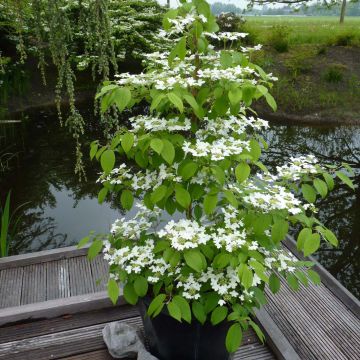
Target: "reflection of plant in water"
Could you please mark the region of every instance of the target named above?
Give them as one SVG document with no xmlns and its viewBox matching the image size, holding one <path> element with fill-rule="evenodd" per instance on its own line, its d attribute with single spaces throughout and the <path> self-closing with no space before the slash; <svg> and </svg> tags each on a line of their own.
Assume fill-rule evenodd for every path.
<svg viewBox="0 0 360 360">
<path fill-rule="evenodd" d="M 360 297 L 360 283 L 358 276 L 360 269 L 360 224 L 358 220 L 360 216 L 360 191 L 359 187 L 354 191 L 343 185 L 338 185 L 335 190 L 325 199 L 320 199 L 316 205 L 320 208 L 319 217 L 327 227 L 334 229 L 340 241 L 339 248 L 330 248 L 323 245 L 317 255 L 318 260 L 347 287 L 357 296 Z M 283 162 L 284 157 L 312 152 L 324 162 L 331 163 L 348 162 L 355 171 L 354 183 L 360 186 L 360 128 L 343 127 L 328 129 L 308 127 L 295 127 L 275 126 L 268 132 L 267 137 L 275 150 L 268 150 L 266 161 L 268 166 L 273 167 Z"/>
<path fill-rule="evenodd" d="M 18 226 L 18 234 L 16 242 L 12 243 L 11 250 L 14 254 L 31 251 L 35 241 L 37 251 L 53 248 L 58 248 L 65 245 L 64 244 L 67 238 L 67 234 L 56 233 L 57 225 L 54 218 L 50 217 L 44 216 L 44 210 L 36 210 L 32 211 L 27 211 Z"/>
</svg>

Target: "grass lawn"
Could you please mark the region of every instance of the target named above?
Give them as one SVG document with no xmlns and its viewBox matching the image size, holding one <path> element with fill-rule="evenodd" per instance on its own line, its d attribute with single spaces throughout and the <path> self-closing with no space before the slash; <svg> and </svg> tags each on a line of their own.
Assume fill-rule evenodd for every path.
<svg viewBox="0 0 360 360">
<path fill-rule="evenodd" d="M 327 17 L 287 16 L 245 16 L 246 22 L 244 26 L 244 30 L 250 33 L 254 39 L 263 44 L 267 44 L 269 37 L 275 26 L 284 26 L 289 32 L 288 39 L 290 45 L 310 44 L 323 45 L 332 45 L 337 44 L 338 39 L 347 38 L 350 43 L 345 45 L 356 45 L 360 46 L 360 17 L 345 17 L 345 24 L 339 25 L 339 17 Z"/>
</svg>

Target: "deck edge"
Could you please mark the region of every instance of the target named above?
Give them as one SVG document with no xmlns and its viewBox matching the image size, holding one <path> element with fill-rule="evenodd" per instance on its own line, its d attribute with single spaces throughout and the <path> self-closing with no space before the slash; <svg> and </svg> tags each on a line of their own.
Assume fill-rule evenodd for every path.
<svg viewBox="0 0 360 360">
<path fill-rule="evenodd" d="M 19 267 L 45 262 L 58 260 L 86 255 L 88 250 L 88 246 L 83 246 L 85 247 L 79 249 L 77 246 L 69 246 L 71 247 L 66 247 L 49 250 L 44 250 L 42 251 L 17 255 L 0 258 L 0 270 L 5 270 L 10 268 Z"/>
<path fill-rule="evenodd" d="M 262 309 L 256 309 L 255 312 L 256 319 L 255 320 L 262 329 L 266 337 L 266 343 L 273 352 L 278 360 L 302 360 L 291 344 L 287 339 L 265 309 L 261 308 Z"/>
<path fill-rule="evenodd" d="M 346 307 L 360 320 L 360 301 L 347 289 L 328 271 L 312 256 L 305 257 L 298 251 L 295 240 L 291 237 L 287 236 L 283 243 L 293 254 L 301 260 L 309 260 L 315 264 L 313 268 L 320 276 L 322 282 Z"/>
<path fill-rule="evenodd" d="M 30 321 L 42 319 L 48 319 L 58 317 L 64 315 L 79 313 L 102 309 L 113 306 L 113 305 L 106 291 L 98 292 L 97 293 L 74 296 L 67 298 L 58 299 L 25 305 L 0 309 L 0 327 L 23 321 Z M 126 303 L 122 295 L 121 295 L 117 303 L 118 306 L 125 305 Z"/>
</svg>

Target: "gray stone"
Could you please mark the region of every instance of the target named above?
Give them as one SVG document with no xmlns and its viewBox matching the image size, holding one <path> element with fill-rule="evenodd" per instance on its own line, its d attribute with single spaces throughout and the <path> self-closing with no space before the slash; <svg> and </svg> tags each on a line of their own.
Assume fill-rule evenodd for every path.
<svg viewBox="0 0 360 360">
<path fill-rule="evenodd" d="M 139 335 L 140 331 L 138 327 L 122 322 L 113 322 L 106 325 L 102 332 L 104 341 L 112 357 L 120 359 L 131 357 L 133 358 L 137 358 L 137 360 L 159 360 L 149 353 L 146 349 L 144 345 L 142 340 Z"/>
</svg>

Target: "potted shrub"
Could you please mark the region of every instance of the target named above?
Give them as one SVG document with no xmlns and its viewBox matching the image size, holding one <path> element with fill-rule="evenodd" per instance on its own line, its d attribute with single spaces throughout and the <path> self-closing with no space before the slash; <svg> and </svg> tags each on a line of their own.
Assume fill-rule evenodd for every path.
<svg viewBox="0 0 360 360">
<path fill-rule="evenodd" d="M 219 34 L 215 18 L 205 0 L 182 1 L 178 9 L 169 11 L 164 18 L 164 30 L 159 34 L 167 44 L 173 44 L 170 53 L 160 52 L 149 55 L 146 72 L 134 75 L 120 74 L 114 82 L 105 83 L 98 95 L 103 112 L 115 105 L 121 112 L 143 101 L 149 104 L 147 114 L 129 118 L 129 124 L 120 128 L 108 144 L 101 145 L 95 140 L 91 145 L 91 157 L 100 160 L 103 172 L 99 180 L 103 186 L 98 195 L 101 203 L 108 194 L 115 195 L 129 215 L 114 222 L 108 239 L 94 241 L 89 250 L 90 257 L 94 257 L 103 249 L 104 256 L 110 265 L 109 296 L 115 304 L 122 286 L 124 299 L 131 304 L 139 303 L 152 353 L 162 359 L 225 359 L 240 346 L 243 332 L 250 325 L 262 340 L 263 334 L 252 318 L 253 309 L 265 303 L 264 289 L 267 285 L 275 294 L 280 288 L 280 277 L 284 277 L 294 290 L 309 280 L 319 283 L 319 276 L 310 269 L 312 263 L 299 261 L 282 249 L 281 242 L 292 227 L 300 230 L 297 245 L 307 256 L 319 248 L 321 238 L 334 245 L 338 244 L 335 235 L 314 217 L 316 197 L 325 197 L 333 187 L 335 174 L 352 187 L 350 179 L 335 167 L 324 168 L 311 155 L 292 159 L 272 175 L 261 161 L 261 152 L 268 148 L 260 132 L 269 125 L 257 117 L 250 105 L 262 97 L 275 111 L 276 105 L 269 91 L 275 78 L 250 61 L 248 55 L 254 48 L 231 49 L 232 41 L 244 37 L 243 33 Z M 215 52 L 209 44 L 211 37 L 225 42 L 225 50 Z"/>
</svg>

